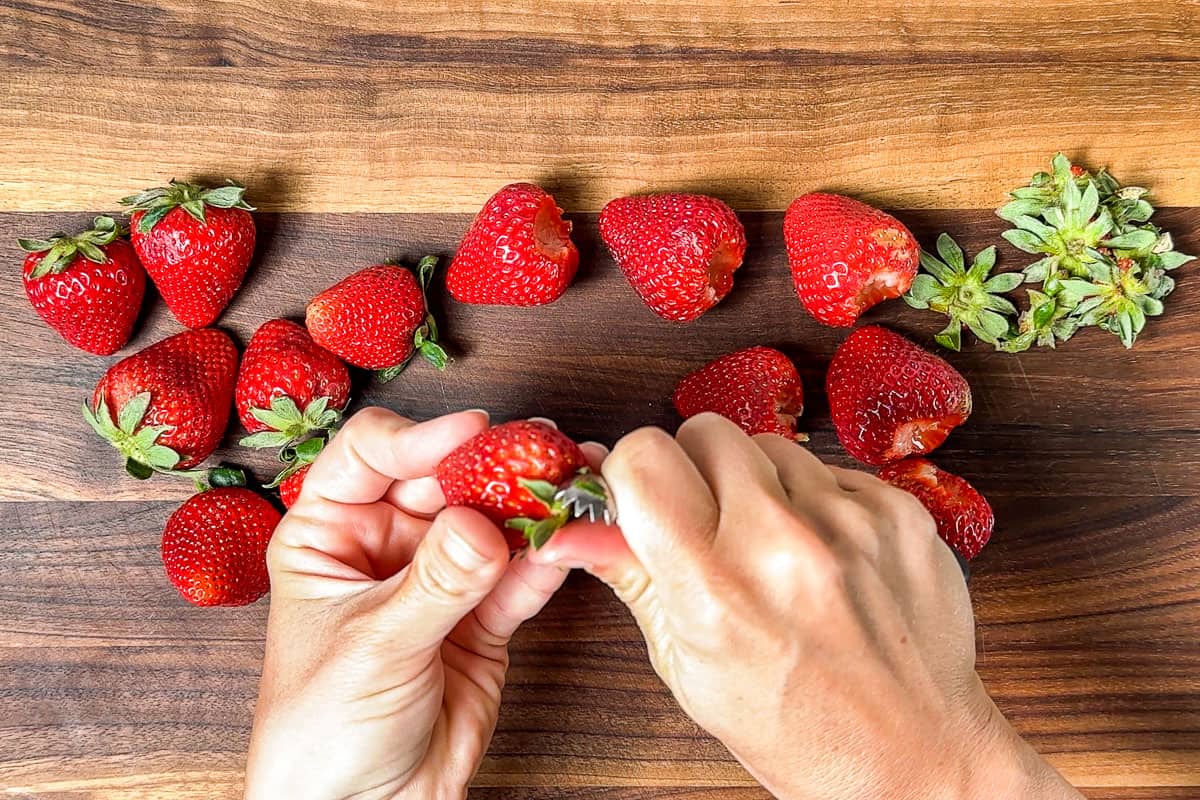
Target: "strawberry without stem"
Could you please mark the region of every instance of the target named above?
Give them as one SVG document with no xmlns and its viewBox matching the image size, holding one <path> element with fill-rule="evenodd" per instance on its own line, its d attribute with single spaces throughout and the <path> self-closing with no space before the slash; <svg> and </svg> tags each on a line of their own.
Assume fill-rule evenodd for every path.
<svg viewBox="0 0 1200 800">
<path fill-rule="evenodd" d="M 23 265 L 24 288 L 35 311 L 70 344 L 94 355 L 109 355 L 120 349 L 128 340 L 140 310 L 146 283 L 145 272 L 128 242 L 121 240 L 119 227 L 110 216 L 95 217 L 92 228 L 74 236 L 58 233 L 48 239 L 21 239 L 17 242 L 28 253 Z"/>
<path fill-rule="evenodd" d="M 275 319 L 261 325 L 251 339 L 242 359 L 235 392 L 236 407 L 242 424 L 251 435 L 240 440 L 243 446 L 260 448 L 285 446 L 296 442 L 312 433 L 329 429 L 337 423 L 349 400 L 350 378 L 347 368 L 335 355 L 316 343 L 302 325 L 283 319 Z"/>
<path fill-rule="evenodd" d="M 552 196 L 536 185 L 518 182 L 505 187 L 490 198 L 475 218 L 463 239 L 447 273 L 447 287 L 454 298 L 463 303 L 526 306 L 544 305 L 558 299 L 574 279 L 580 255 L 570 238 L 571 223 L 564 220 Z"/>
<path fill-rule="evenodd" d="M 803 393 L 800 378 L 794 366 L 785 354 L 767 347 L 757 346 L 723 356 L 685 377 L 676 388 L 673 401 L 678 413 L 685 419 L 704 412 L 715 412 L 733 421 L 749 434 L 772 433 L 795 439 L 807 439 L 805 435 L 796 433 L 796 420 L 803 410 Z"/>
<path fill-rule="evenodd" d="M 924 350 L 898 334 L 878 326 L 868 326 L 854 331 L 838 349 L 827 372 L 826 387 L 832 420 L 839 439 L 850 455 L 868 464 L 879 465 L 931 451 L 941 445 L 952 429 L 966 420 L 972 409 L 971 392 L 966 380 L 946 361 Z"/>
<path fill-rule="evenodd" d="M 425 292 L 436 265 L 436 257 L 425 257 L 418 263 L 416 277 L 410 270 L 394 265 L 371 266 L 351 275 L 317 295 L 307 306 L 306 323 L 310 334 L 317 343 L 353 365 L 376 371 L 376 377 L 385 382 L 394 378 L 407 367 L 414 354 L 418 353 L 439 369 L 445 369 L 449 357 L 437 342 L 438 332 L 435 320 L 428 311 Z"/>
<path fill-rule="evenodd" d="M 161 545 L 162 560 L 169 580 L 188 602 L 198 606 L 240 606 L 254 602 L 269 591 L 269 577 L 266 565 L 266 552 L 275 528 L 280 520 L 280 514 L 266 499 L 246 488 L 221 488 L 202 492 L 185 501 L 169 518 L 164 529 Z"/>
<path fill-rule="evenodd" d="M 839 195 L 815 193 L 802 196 L 793 201 L 785 214 L 784 233 L 789 260 L 798 297 L 809 313 L 822 323 L 835 326 L 850 326 L 865 311 L 883 300 L 899 297 L 908 290 L 918 269 L 920 248 L 910 231 L 891 215 L 853 199 Z"/>
<path fill-rule="evenodd" d="M 243 199 L 244 187 L 233 183 L 213 189 L 172 180 L 168 187 L 151 189 L 120 201 L 131 208 L 131 240 L 140 259 L 173 315 L 187 328 L 200 328 L 213 324 L 240 287 L 253 255 L 256 234 L 250 206 Z"/>
<path fill-rule="evenodd" d="M 436 473 L 448 506 L 466 506 L 481 512 L 505 529 L 510 548 L 515 551 L 528 544 L 538 548 L 560 527 L 568 521 L 571 513 L 555 496 L 568 483 L 591 489 L 584 454 L 574 442 L 555 428 L 533 421 L 513 421 L 490 428 L 460 446 L 439 463 Z"/>
<path fill-rule="evenodd" d="M 232 401 L 238 360 L 236 348 L 228 336 L 216 329 L 203 329 L 174 335 L 112 365 L 96 386 L 90 407 L 86 403 L 82 411 L 90 426 L 122 454 L 128 472 L 135 477 L 147 478 L 154 472 L 179 472 L 198 465 L 216 449 L 224 433 Z"/>
<path fill-rule="evenodd" d="M 945 471 L 924 458 L 909 458 L 880 469 L 879 477 L 889 483 L 914 495 L 926 508 L 934 518 L 939 536 L 965 559 L 974 558 L 990 540 L 994 526 L 994 513 L 986 499 L 965 479 Z"/>
<path fill-rule="evenodd" d="M 676 321 L 693 321 L 721 301 L 733 287 L 733 274 L 741 265 L 746 248 L 744 228 L 734 212 L 724 202 L 708 196 L 691 194 L 661 194 L 618 198 L 609 202 L 602 210 L 599 219 L 600 234 L 628 281 L 651 310 L 664 319 Z"/>
</svg>

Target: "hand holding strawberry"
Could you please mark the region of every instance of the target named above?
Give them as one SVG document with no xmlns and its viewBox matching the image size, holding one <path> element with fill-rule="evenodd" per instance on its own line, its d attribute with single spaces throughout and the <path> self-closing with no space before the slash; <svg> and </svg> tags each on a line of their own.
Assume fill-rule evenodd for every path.
<svg viewBox="0 0 1200 800">
<path fill-rule="evenodd" d="M 209 326 L 218 318 L 240 287 L 254 252 L 256 229 L 249 211 L 255 210 L 244 201 L 245 188 L 231 181 L 225 186 L 211 188 L 172 180 L 167 187 L 151 189 L 123 199 L 121 203 L 131 208 L 131 240 L 137 254 L 173 315 L 185 326 L 194 329 Z"/>
<path fill-rule="evenodd" d="M 128 242 L 122 239 L 119 227 L 111 217 L 101 216 L 94 219 L 93 228 L 73 236 L 59 233 L 47 239 L 19 239 L 19 245 L 28 252 L 23 267 L 24 288 L 36 312 L 70 344 L 94 355 L 110 355 L 125 345 L 139 313 L 145 289 L 146 273 Z"/>
<path fill-rule="evenodd" d="M 488 427 L 487 414 L 469 411 L 417 424 L 376 407 L 354 414 L 309 470 L 303 495 L 276 530 L 269 552 L 272 597 L 262 681 L 246 774 L 246 800 L 306 797 L 361 797 L 376 794 L 382 784 L 393 797 L 462 797 L 486 750 L 496 723 L 508 661 L 507 642 L 523 622 L 538 612 L 566 577 L 566 571 L 510 558 L 504 535 L 484 516 L 468 508 L 447 508 L 434 475 L 436 465 L 454 449 Z M 297 758 L 298 753 L 320 753 L 320 758 Z"/>
</svg>

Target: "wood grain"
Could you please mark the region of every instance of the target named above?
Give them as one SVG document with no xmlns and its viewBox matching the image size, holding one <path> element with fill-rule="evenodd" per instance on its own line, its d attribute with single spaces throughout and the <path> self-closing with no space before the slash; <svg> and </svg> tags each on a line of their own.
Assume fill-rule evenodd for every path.
<svg viewBox="0 0 1200 800">
<path fill-rule="evenodd" d="M 111 2 L 105 15 L 91 13 L 83 4 L 53 0 L 24 0 L 8 4 L 0 22 L 0 64 L 88 66 L 99 56 L 125 66 L 266 66 L 324 64 L 370 66 L 400 61 L 475 64 L 514 61 L 538 66 L 663 54 L 686 58 L 741 58 L 797 64 L 857 60 L 910 62 L 1025 60 L 1090 62 L 1101 51 L 1106 61 L 1194 61 L 1199 46 L 1196 3 L 1182 0 L 1134 5 L 1108 0 L 1088 4 L 1086 16 L 1074 0 L 1027 3 L 969 0 L 949 6 L 882 0 L 868 4 L 751 0 L 733 5 L 717 0 L 654 0 L 637 4 L 575 0 L 550 4 L 528 0 L 498 4 L 447 1 L 400 5 L 382 0 L 279 2 L 239 0 L 199 4 L 188 0 L 163 0 L 150 5 L 125 1 Z"/>
<path fill-rule="evenodd" d="M 1152 322 L 1135 350 L 1125 352 L 1110 335 L 1087 331 L 1058 351 L 1004 357 L 977 347 L 952 358 L 975 388 L 976 412 L 938 453 L 939 462 L 970 477 L 992 500 L 1000 523 L 994 541 L 974 563 L 980 675 L 1014 725 L 1068 777 L 1103 800 L 1194 797 L 1200 782 L 1200 498 L 1196 490 L 1200 348 L 1190 321 L 1200 309 L 1193 268 L 1184 268 L 1166 316 Z M 12 270 L 0 273 L 1 427 L 35 434 L 11 437 L 0 459 L 0 622 L 0 785 L 29 798 L 236 798 L 261 652 L 266 605 L 209 612 L 186 607 L 162 577 L 157 548 L 162 522 L 188 488 L 159 480 L 134 483 L 75 414 L 77 404 L 110 361 L 79 354 L 49 335 L 27 306 Z M 598 244 L 592 215 L 573 216 L 584 263 L 579 282 L 559 303 L 534 310 L 466 307 L 433 295 L 458 361 L 443 375 L 419 365 L 387 388 L 365 384 L 361 397 L 419 417 L 481 404 L 500 417 L 547 414 L 575 436 L 610 441 L 639 424 L 677 424 L 666 397 L 680 374 L 723 352 L 759 341 L 782 347 L 795 357 L 804 375 L 814 451 L 846 464 L 828 425 L 819 376 L 844 332 L 818 326 L 799 309 L 789 282 L 776 213 L 744 213 L 751 248 L 734 294 L 719 308 L 687 328 L 660 322 L 642 308 Z M 500 725 L 472 798 L 755 800 L 765 796 L 723 749 L 682 715 L 649 668 L 637 629 L 606 588 L 577 575 L 517 641 Z M 311 294 L 360 266 L 394 256 L 450 253 L 470 219 L 467 215 L 259 215 L 262 242 L 254 272 L 222 323 L 242 341 L 270 314 L 300 315 Z M 981 211 L 900 211 L 925 243 L 947 228 L 971 251 L 996 241 L 1004 223 Z M 82 223 L 83 214 L 0 214 L 0 241 Z M 1167 209 L 1155 219 L 1176 233 L 1181 249 L 1200 252 L 1200 209 Z M 928 342 L 939 321 L 892 303 L 871 316 Z M 179 329 L 154 301 L 130 351 Z M 1024 258 L 1006 247 L 1000 265 L 1015 268 Z M 252 460 L 263 478 L 270 465 Z"/>
<path fill-rule="evenodd" d="M 290 211 L 475 211 L 498 186 L 521 178 L 545 183 L 568 210 L 594 211 L 619 194 L 656 189 L 704 190 L 744 209 L 782 209 L 798 194 L 817 188 L 846 191 L 889 206 L 913 208 L 994 208 L 1060 147 L 1095 165 L 1110 165 L 1125 182 L 1150 184 L 1159 205 L 1200 205 L 1200 183 L 1192 179 L 1188 155 L 1200 145 L 1193 112 L 1200 104 L 1200 62 L 1107 64 L 1099 81 L 1093 63 L 753 65 L 716 57 L 684 62 L 654 54 L 582 65 L 530 67 L 498 57 L 486 67 L 429 62 L 379 66 L 363 81 L 352 67 L 132 68 L 120 71 L 32 67 L 0 85 L 0 150 L 0 210 L 73 210 L 114 207 L 116 198 L 174 177 L 236 177 L 253 187 L 249 197 L 263 209 Z"/>
</svg>

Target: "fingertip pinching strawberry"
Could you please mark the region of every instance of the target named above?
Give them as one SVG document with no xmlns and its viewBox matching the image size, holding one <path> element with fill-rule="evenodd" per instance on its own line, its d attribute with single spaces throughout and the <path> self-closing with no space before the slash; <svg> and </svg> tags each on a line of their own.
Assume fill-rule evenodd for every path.
<svg viewBox="0 0 1200 800">
<path fill-rule="evenodd" d="M 539 548 L 561 527 L 587 507 L 602 506 L 607 502 L 607 491 L 602 482 L 590 473 L 585 455 L 576 443 L 556 428 L 538 421 L 511 421 L 487 429 L 466 442 L 446 456 L 437 466 L 436 475 L 448 506 L 465 506 L 479 511 L 505 530 L 510 549 L 514 552 L 528 546 Z"/>
</svg>

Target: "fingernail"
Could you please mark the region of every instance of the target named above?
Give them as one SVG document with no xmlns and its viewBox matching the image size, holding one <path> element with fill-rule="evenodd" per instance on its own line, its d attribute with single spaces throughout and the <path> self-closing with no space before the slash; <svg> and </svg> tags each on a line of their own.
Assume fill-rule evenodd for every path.
<svg viewBox="0 0 1200 800">
<path fill-rule="evenodd" d="M 603 452 L 606 455 L 611 452 L 609 447 L 599 442 L 589 440 L 581 443 L 580 447 L 591 447 Z"/>
<path fill-rule="evenodd" d="M 550 419 L 543 417 L 530 417 L 529 420 L 531 422 L 540 423 L 556 429 L 558 428 L 557 423 Z"/>
<path fill-rule="evenodd" d="M 447 534 L 444 544 L 444 549 L 451 562 L 465 571 L 470 571 L 478 569 L 487 563 L 487 558 L 477 550 L 467 539 L 451 529 Z"/>
<path fill-rule="evenodd" d="M 482 415 L 490 421 L 490 412 L 484 409 L 478 408 L 474 408 L 472 409 L 467 409 L 462 413 L 474 413 Z"/>
</svg>

